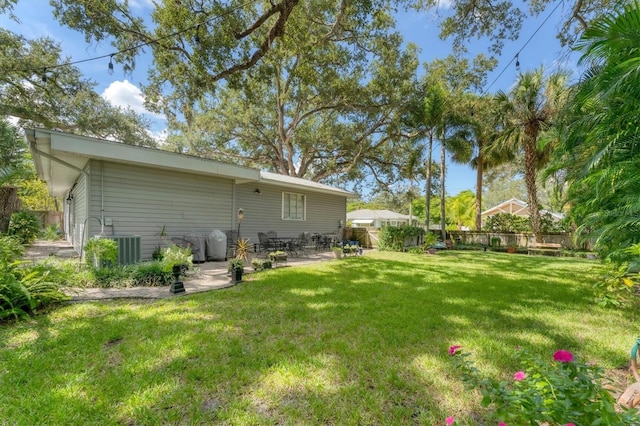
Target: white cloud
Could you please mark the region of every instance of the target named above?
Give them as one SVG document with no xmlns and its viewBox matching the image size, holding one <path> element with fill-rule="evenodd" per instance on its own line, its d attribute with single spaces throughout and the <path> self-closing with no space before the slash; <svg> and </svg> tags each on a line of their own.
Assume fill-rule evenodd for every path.
<svg viewBox="0 0 640 426">
<path fill-rule="evenodd" d="M 163 129 L 159 131 L 147 131 L 147 132 L 158 144 L 161 148 L 164 145 L 168 136 L 168 132 L 167 129 Z"/>
<path fill-rule="evenodd" d="M 130 0 L 129 3 L 130 4 L 132 8 L 143 9 L 153 9 L 154 7 L 154 2 L 151 0 Z"/>
<path fill-rule="evenodd" d="M 111 105 L 125 108 L 129 108 L 138 113 L 143 114 L 150 115 L 156 118 L 165 119 L 163 115 L 152 113 L 148 111 L 144 108 L 144 96 L 140 89 L 126 80 L 112 82 L 103 92 L 101 96 L 111 104 Z"/>
</svg>

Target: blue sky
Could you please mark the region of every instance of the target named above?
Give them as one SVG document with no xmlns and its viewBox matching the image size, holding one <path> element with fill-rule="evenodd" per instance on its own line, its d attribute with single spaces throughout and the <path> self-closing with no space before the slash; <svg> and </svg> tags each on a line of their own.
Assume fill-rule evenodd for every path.
<svg viewBox="0 0 640 426">
<path fill-rule="evenodd" d="M 562 7 L 558 9 L 546 23 L 542 24 L 551 9 L 535 19 L 525 21 L 519 41 L 506 41 L 497 69 L 488 77 L 485 93 L 494 93 L 498 90 L 508 90 L 515 80 L 517 73 L 513 62 L 509 64 L 519 50 L 520 70 L 525 71 L 543 66 L 547 69 L 555 69 L 559 61 L 560 46 L 555 37 Z M 81 34 L 61 27 L 53 17 L 48 0 L 20 0 L 14 12 L 23 21 L 19 25 L 5 16 L 0 16 L 0 25 L 31 38 L 47 36 L 60 42 L 64 53 L 74 61 L 92 58 L 113 53 L 113 48 L 106 42 L 99 45 L 87 44 Z M 153 122 L 153 132 L 161 138 L 166 124 L 162 117 L 150 114 L 143 109 L 143 97 L 139 87 L 146 81 L 148 60 L 141 57 L 136 68 L 131 74 L 125 76 L 119 64 L 115 64 L 115 71 L 112 76 L 107 73 L 109 59 L 105 58 L 77 65 L 86 77 L 97 82 L 96 91 L 114 105 L 127 106 L 140 113 L 146 113 Z M 415 43 L 421 48 L 420 59 L 422 63 L 447 56 L 451 51 L 450 42 L 439 40 L 437 22 L 433 12 L 403 12 L 398 14 L 398 27 L 406 41 Z M 475 190 L 475 172 L 469 167 L 449 163 L 446 188 L 448 194 L 454 195 L 466 189 Z M 151 0 L 130 0 L 131 6 L 141 11 L 148 10 Z M 486 52 L 487 42 L 478 41 L 470 44 L 469 48 L 472 53 Z M 567 62 L 563 62 L 564 67 L 575 68 L 576 56 L 572 55 Z M 535 36 L 524 46 L 537 29 Z M 435 154 L 439 159 L 439 146 Z"/>
</svg>

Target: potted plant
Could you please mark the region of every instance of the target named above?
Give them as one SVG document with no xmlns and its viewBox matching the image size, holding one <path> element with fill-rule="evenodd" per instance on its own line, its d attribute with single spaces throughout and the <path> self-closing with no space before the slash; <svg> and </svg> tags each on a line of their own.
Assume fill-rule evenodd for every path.
<svg viewBox="0 0 640 426">
<path fill-rule="evenodd" d="M 274 263 L 277 265 L 278 262 L 286 262 L 287 260 L 287 253 L 283 251 L 279 250 L 277 250 L 269 253 L 269 259 Z"/>
<path fill-rule="evenodd" d="M 343 254 L 345 255 L 349 255 L 357 253 L 358 249 L 358 246 L 352 245 L 346 244 L 348 245 L 343 246 Z"/>
<path fill-rule="evenodd" d="M 231 273 L 232 281 L 238 283 L 236 282 L 241 282 L 245 264 L 243 259 L 239 258 L 235 258 L 230 260 L 229 261 L 229 269 Z"/>
<path fill-rule="evenodd" d="M 507 252 L 510 253 L 516 253 L 517 251 L 517 246 L 514 244 L 509 244 L 507 247 Z"/>
<path fill-rule="evenodd" d="M 343 248 L 341 247 L 333 247 L 332 250 L 334 257 L 334 258 L 339 259 L 341 259 L 343 254 Z"/>
<path fill-rule="evenodd" d="M 249 239 L 238 239 L 236 245 L 236 259 L 241 259 L 244 263 L 248 262 L 249 258 L 249 253 L 252 247 L 249 243 Z"/>
<path fill-rule="evenodd" d="M 252 266 L 254 269 L 254 271 L 261 271 L 267 269 L 271 269 L 272 267 L 272 261 L 269 259 L 260 259 L 256 258 L 251 261 Z"/>
</svg>

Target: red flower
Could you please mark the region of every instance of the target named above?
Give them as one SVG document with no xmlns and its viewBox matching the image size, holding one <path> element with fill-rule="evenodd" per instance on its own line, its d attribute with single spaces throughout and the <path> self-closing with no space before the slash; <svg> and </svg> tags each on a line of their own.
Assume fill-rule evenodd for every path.
<svg viewBox="0 0 640 426">
<path fill-rule="evenodd" d="M 553 358 L 556 362 L 557 361 L 565 363 L 568 362 L 572 362 L 574 359 L 573 355 L 570 351 L 564 350 L 559 350 L 554 353 Z"/>
<path fill-rule="evenodd" d="M 455 356 L 456 352 L 462 347 L 459 345 L 454 345 L 449 348 L 449 355 L 453 356 L 454 354 Z"/>
</svg>

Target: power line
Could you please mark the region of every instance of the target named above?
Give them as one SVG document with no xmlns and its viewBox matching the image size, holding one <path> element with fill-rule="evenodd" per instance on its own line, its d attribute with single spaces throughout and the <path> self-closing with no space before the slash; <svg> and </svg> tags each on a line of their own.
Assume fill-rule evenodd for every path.
<svg viewBox="0 0 640 426">
<path fill-rule="evenodd" d="M 197 30 L 202 26 L 223 18 L 240 9 L 250 4 L 255 2 L 255 0 L 251 0 L 246 2 L 217 15 L 215 15 L 199 23 L 192 26 L 172 33 L 165 36 L 139 43 L 135 45 L 116 52 L 89 58 L 57 64 L 40 67 L 33 67 L 21 69 L 10 69 L 2 70 L 3 73 L 14 72 L 32 72 L 43 71 L 43 82 L 46 82 L 46 72 L 54 69 L 81 64 L 106 58 L 110 58 L 110 65 L 107 70 L 111 73 L 113 66 L 111 59 L 116 55 L 121 54 L 160 42 L 171 38 L 195 29 Z M 199 42 L 199 33 L 196 36 L 196 42 Z"/>
<path fill-rule="evenodd" d="M 509 66 L 516 60 L 516 67 L 519 68 L 519 55 L 530 42 L 542 27 L 555 12 L 562 3 L 560 0 L 553 9 L 542 22 L 538 27 L 531 35 L 520 49 L 516 53 L 512 59 L 504 66 L 502 70 L 486 89 L 482 92 L 481 96 L 485 95 L 488 91 L 497 81 L 504 73 Z"/>
</svg>

